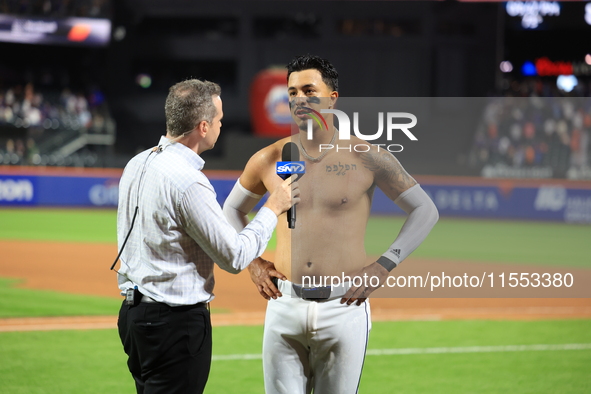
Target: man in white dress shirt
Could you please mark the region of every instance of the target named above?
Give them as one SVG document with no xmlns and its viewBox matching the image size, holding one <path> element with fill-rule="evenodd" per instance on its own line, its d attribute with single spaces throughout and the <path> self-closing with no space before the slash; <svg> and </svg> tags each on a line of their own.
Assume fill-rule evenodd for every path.
<svg viewBox="0 0 591 394">
<path fill-rule="evenodd" d="M 128 358 L 128 367 L 135 381 L 137 392 L 155 394 L 202 393 L 208 378 L 211 360 L 211 324 L 207 305 L 214 297 L 213 264 L 231 273 L 238 273 L 265 250 L 277 221 L 277 217 L 288 209 L 300 200 L 297 183 L 286 180 L 272 195 L 250 224 L 239 233 L 227 222 L 215 197 L 215 191 L 206 176 L 201 171 L 205 163 L 199 154 L 213 147 L 220 133 L 222 113 L 221 89 L 216 83 L 188 79 L 171 87 L 165 106 L 167 135 L 161 138 L 157 147 L 138 154 L 127 165 L 120 181 L 117 230 L 121 261 L 118 278 L 119 288 L 126 297 L 121 308 L 118 321 L 119 334 Z"/>
</svg>

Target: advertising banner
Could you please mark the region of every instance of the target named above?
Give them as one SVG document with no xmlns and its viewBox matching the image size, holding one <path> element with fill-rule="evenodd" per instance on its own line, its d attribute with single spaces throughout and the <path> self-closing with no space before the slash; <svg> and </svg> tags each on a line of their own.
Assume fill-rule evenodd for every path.
<svg viewBox="0 0 591 394">
<path fill-rule="evenodd" d="M 528 181 L 521 185 L 519 180 L 482 180 L 478 178 L 456 177 L 428 177 L 423 180 L 419 178 L 420 184 L 435 203 L 441 216 L 525 220 L 539 220 L 558 221 L 570 223 L 591 223 L 591 185 L 585 182 L 576 182 Z M 4 174 L 0 171 L 0 206 L 90 207 L 116 207 L 118 200 L 118 188 L 120 173 L 111 171 L 102 176 L 95 173 L 90 176 L 15 174 Z M 216 172 L 212 172 L 207 174 L 215 190 L 218 202 L 222 205 L 235 184 L 238 174 L 216 176 Z M 377 188 L 374 193 L 371 211 L 373 215 L 403 215 L 403 211 Z M 264 199 L 256 207 L 262 206 Z"/>
</svg>

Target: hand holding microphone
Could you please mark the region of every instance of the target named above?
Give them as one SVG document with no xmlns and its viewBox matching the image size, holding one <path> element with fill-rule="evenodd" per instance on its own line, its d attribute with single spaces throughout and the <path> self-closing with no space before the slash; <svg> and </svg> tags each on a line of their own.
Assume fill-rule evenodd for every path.
<svg viewBox="0 0 591 394">
<path fill-rule="evenodd" d="M 296 206 L 294 205 L 300 202 L 300 192 L 298 183 L 295 181 L 293 182 L 289 179 L 285 179 L 270 195 L 264 206 L 269 208 L 278 216 L 284 212 L 290 210 Z"/>
<path fill-rule="evenodd" d="M 286 180 L 297 173 L 299 179 L 305 172 L 305 161 L 300 161 L 300 153 L 296 144 L 292 142 L 288 142 L 283 146 L 282 153 L 282 161 L 277 163 L 276 170 L 277 173 L 282 179 Z M 296 216 L 296 202 L 287 212 L 288 227 L 292 229 L 295 228 Z M 299 188 L 298 190 L 298 197 L 299 195 Z"/>
</svg>

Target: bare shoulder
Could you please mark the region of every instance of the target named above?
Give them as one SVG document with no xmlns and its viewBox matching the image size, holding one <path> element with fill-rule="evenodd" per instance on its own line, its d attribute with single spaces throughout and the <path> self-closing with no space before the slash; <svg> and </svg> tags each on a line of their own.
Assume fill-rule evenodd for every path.
<svg viewBox="0 0 591 394">
<path fill-rule="evenodd" d="M 264 194 L 268 190 L 270 185 L 266 185 L 265 180 L 271 170 L 274 174 L 275 168 L 275 163 L 281 159 L 281 154 L 283 146 L 286 142 L 289 142 L 291 137 L 287 137 L 263 148 L 255 153 L 249 160 L 240 178 L 241 185 L 252 192 L 258 194 Z"/>
<path fill-rule="evenodd" d="M 362 162 L 365 168 L 372 172 L 374 176 L 374 183 L 387 195 L 394 200 L 403 192 L 416 184 L 416 180 L 408 174 L 396 157 L 390 152 L 385 149 L 365 143 L 371 147 L 367 152 L 363 152 L 359 153 Z"/>
<path fill-rule="evenodd" d="M 281 154 L 283 146 L 285 143 L 290 141 L 290 137 L 288 137 L 283 139 L 279 140 L 274 143 L 263 148 L 254 154 L 248 162 L 257 165 L 267 166 L 273 164 L 281 159 Z"/>
</svg>

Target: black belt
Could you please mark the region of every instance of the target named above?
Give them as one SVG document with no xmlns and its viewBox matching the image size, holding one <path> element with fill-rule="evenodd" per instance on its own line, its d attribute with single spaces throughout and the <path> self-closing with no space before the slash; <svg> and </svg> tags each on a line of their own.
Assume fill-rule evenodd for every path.
<svg viewBox="0 0 591 394">
<path fill-rule="evenodd" d="M 169 306 L 168 304 L 156 301 L 150 297 L 143 295 L 141 299 L 142 304 L 143 303 L 156 304 L 168 306 L 174 311 L 178 311 L 189 310 L 196 308 L 205 308 L 209 305 L 206 303 L 202 302 L 190 305 L 173 306 Z"/>
<path fill-rule="evenodd" d="M 293 284 L 292 283 L 292 287 L 297 297 L 298 297 L 304 300 L 320 301 L 329 299 L 331 295 L 331 286 L 319 287 L 303 287 L 299 285 Z"/>
<path fill-rule="evenodd" d="M 180 306 L 170 307 L 172 311 L 186 311 L 199 308 L 204 308 L 208 309 L 208 303 L 201 302 L 196 304 L 190 305 L 184 305 Z M 166 305 L 168 304 L 163 304 Z"/>
</svg>

